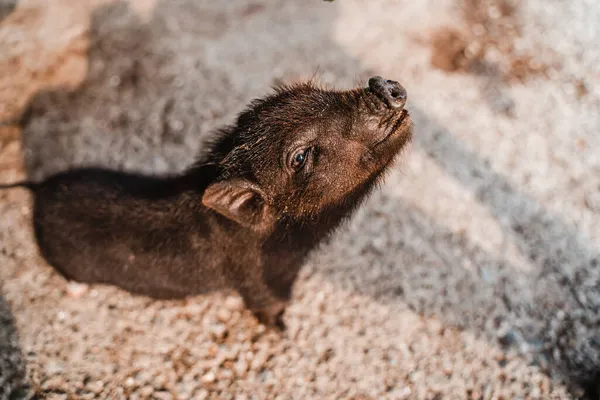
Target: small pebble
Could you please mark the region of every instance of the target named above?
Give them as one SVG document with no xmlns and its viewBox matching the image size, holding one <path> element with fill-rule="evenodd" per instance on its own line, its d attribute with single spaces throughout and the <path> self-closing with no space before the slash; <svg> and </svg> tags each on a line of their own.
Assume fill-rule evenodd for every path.
<svg viewBox="0 0 600 400">
<path fill-rule="evenodd" d="M 98 380 L 88 385 L 89 390 L 96 394 L 97 394 L 101 393 L 104 387 L 104 382 L 100 380 Z"/>
<path fill-rule="evenodd" d="M 215 339 L 219 340 L 223 339 L 226 335 L 228 331 L 226 327 L 222 324 L 216 324 L 209 329 L 211 333 Z"/>
<path fill-rule="evenodd" d="M 89 289 L 89 285 L 72 281 L 68 282 L 66 287 L 67 295 L 70 297 L 75 298 L 79 298 L 83 296 L 88 290 Z"/>
<path fill-rule="evenodd" d="M 220 308 L 217 314 L 217 318 L 219 321 L 224 323 L 229 321 L 231 318 L 231 313 L 228 309 L 224 308 Z"/>
<path fill-rule="evenodd" d="M 239 311 L 243 309 L 244 307 L 243 301 L 240 297 L 234 296 L 228 296 L 224 304 L 227 309 L 233 311 Z"/>
<path fill-rule="evenodd" d="M 149 386 L 144 386 L 139 391 L 141 395 L 145 397 L 149 397 L 153 394 L 154 390 L 153 387 Z"/>
<path fill-rule="evenodd" d="M 209 396 L 209 392 L 205 389 L 201 389 L 195 393 L 194 399 L 199 400 L 204 400 L 208 398 Z"/>
<path fill-rule="evenodd" d="M 208 372 L 208 373 L 203 376 L 202 375 L 201 381 L 204 383 L 211 383 L 215 382 L 216 378 L 215 374 L 212 372 Z"/>
<path fill-rule="evenodd" d="M 160 391 L 158 392 L 154 392 L 153 397 L 159 400 L 171 400 L 173 399 L 173 395 L 171 393 L 164 391 Z"/>
<path fill-rule="evenodd" d="M 249 366 L 248 363 L 244 360 L 240 360 L 235 364 L 234 368 L 236 373 L 239 377 L 246 377 Z"/>
</svg>

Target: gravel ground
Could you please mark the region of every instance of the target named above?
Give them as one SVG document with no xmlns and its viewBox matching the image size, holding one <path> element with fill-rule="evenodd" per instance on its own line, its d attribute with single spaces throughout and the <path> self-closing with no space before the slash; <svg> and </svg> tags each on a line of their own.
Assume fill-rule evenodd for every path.
<svg viewBox="0 0 600 400">
<path fill-rule="evenodd" d="M 93 1 L 57 0 L 50 12 L 43 2 L 25 0 L 0 12 L 0 114 L 6 123 L 0 126 L 0 178 L 3 183 L 27 176 L 35 180 L 70 166 L 94 164 L 129 170 L 159 173 L 182 170 L 199 150 L 200 139 L 230 120 L 252 98 L 263 95 L 277 81 L 317 77 L 323 84 L 347 89 L 376 74 L 398 80 L 407 88 L 416 131 L 412 149 L 356 217 L 310 260 L 295 287 L 294 301 L 284 316 L 289 330 L 281 337 L 256 323 L 235 293 L 217 293 L 181 301 L 155 301 L 99 285 L 78 299 L 67 295 L 65 282 L 39 257 L 30 227 L 30 196 L 20 189 L 0 194 L 0 398 L 23 398 L 36 392 L 39 398 L 224 399 L 316 398 L 371 399 L 544 399 L 599 398 L 600 366 L 600 34 L 600 3 L 594 0 L 562 1 L 526 0 L 515 6 L 507 1 L 421 1 L 363 0 L 324 2 L 169 0 Z M 36 36 L 38 24 L 48 34 Z"/>
</svg>

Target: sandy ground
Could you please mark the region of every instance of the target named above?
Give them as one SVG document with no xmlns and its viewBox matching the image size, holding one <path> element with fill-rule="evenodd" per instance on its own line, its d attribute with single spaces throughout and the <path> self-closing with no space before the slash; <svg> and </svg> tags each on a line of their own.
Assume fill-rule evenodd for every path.
<svg viewBox="0 0 600 400">
<path fill-rule="evenodd" d="M 0 193 L 0 398 L 15 398 L 150 399 L 543 399 L 598 398 L 600 371 L 600 3 L 594 0 L 562 1 L 526 0 L 516 7 L 502 1 L 432 1 L 339 0 L 334 2 L 167 0 L 97 1 L 57 0 L 51 12 L 41 1 L 3 2 L 0 12 L 0 107 L 5 124 L 0 127 L 0 178 L 3 183 L 27 176 L 35 180 L 71 166 L 97 164 L 122 169 L 160 173 L 180 170 L 193 160 L 203 137 L 232 118 L 252 98 L 263 95 L 277 80 L 310 78 L 316 71 L 322 84 L 348 89 L 375 74 L 398 80 L 407 88 L 416 128 L 413 148 L 383 186 L 336 237 L 311 258 L 295 287 L 294 301 L 284 316 L 289 329 L 282 338 L 258 325 L 233 293 L 218 293 L 176 302 L 154 301 L 107 287 L 97 287 L 78 299 L 67 296 L 65 282 L 39 257 L 30 227 L 30 196 L 20 189 Z"/>
</svg>

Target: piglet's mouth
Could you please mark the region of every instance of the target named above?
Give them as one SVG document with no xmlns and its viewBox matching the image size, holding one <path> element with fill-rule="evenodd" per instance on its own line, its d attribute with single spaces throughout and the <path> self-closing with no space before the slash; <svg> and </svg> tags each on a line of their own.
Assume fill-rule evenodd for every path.
<svg viewBox="0 0 600 400">
<path fill-rule="evenodd" d="M 409 118 L 409 114 L 407 110 L 403 109 L 400 113 L 399 117 L 395 120 L 391 126 L 391 128 L 387 130 L 387 132 L 384 137 L 377 141 L 373 146 L 376 147 L 387 142 L 391 138 L 397 136 L 396 133 L 403 131 L 403 126 L 408 122 Z"/>
</svg>

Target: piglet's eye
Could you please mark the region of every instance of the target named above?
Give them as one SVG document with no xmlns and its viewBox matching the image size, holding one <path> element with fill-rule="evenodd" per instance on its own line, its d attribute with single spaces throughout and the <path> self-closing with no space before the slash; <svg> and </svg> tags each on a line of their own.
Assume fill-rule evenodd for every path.
<svg viewBox="0 0 600 400">
<path fill-rule="evenodd" d="M 306 149 L 300 149 L 294 152 L 290 158 L 290 162 L 289 162 L 291 169 L 295 170 L 296 171 L 300 170 L 304 165 L 306 161 L 308 158 L 310 150 L 309 148 L 304 148 Z"/>
</svg>

